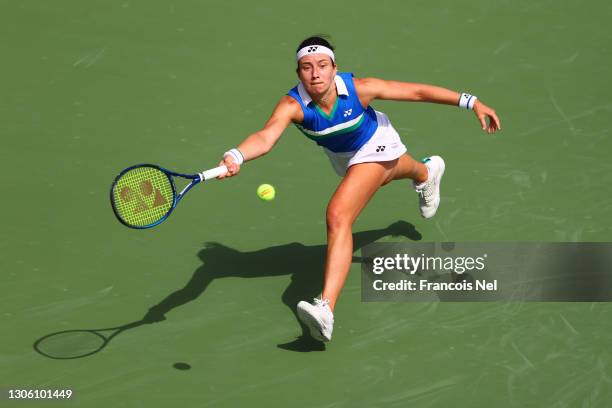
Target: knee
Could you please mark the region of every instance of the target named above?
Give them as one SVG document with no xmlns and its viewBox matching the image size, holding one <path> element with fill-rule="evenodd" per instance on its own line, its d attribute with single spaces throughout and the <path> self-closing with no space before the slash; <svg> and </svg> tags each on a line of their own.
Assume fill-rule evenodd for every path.
<svg viewBox="0 0 612 408">
<path fill-rule="evenodd" d="M 327 209 L 326 219 L 327 225 L 327 229 L 331 231 L 335 231 L 340 230 L 344 228 L 348 228 L 350 229 L 352 225 L 352 221 L 351 217 L 347 216 L 347 212 L 336 206 L 330 205 Z"/>
</svg>

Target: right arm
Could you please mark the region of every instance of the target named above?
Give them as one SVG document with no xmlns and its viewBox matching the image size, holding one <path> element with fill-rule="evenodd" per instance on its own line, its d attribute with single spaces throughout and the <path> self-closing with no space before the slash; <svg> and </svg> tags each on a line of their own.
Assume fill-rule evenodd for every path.
<svg viewBox="0 0 612 408">
<path fill-rule="evenodd" d="M 303 119 L 303 113 L 300 105 L 296 100 L 289 96 L 285 95 L 281 99 L 268 120 L 262 129 L 250 135 L 239 144 L 237 148 L 243 156 L 245 161 L 252 160 L 268 153 L 276 143 L 284 131 L 291 122 L 301 122 Z M 236 175 L 240 170 L 240 165 L 234 162 L 231 156 L 226 155 L 219 165 L 225 165 L 229 169 L 227 174 L 217 177 L 220 179 Z"/>
</svg>

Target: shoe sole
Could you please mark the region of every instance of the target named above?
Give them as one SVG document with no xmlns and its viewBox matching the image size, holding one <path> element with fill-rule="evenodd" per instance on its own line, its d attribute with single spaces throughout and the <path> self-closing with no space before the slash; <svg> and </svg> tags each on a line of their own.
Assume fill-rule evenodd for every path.
<svg viewBox="0 0 612 408">
<path fill-rule="evenodd" d="M 312 315 L 306 310 L 304 310 L 298 307 L 297 310 L 298 316 L 303 323 L 309 328 L 311 336 L 317 340 L 325 342 L 331 341 L 326 338 L 323 334 L 320 329 L 323 325 L 316 317 Z"/>
</svg>

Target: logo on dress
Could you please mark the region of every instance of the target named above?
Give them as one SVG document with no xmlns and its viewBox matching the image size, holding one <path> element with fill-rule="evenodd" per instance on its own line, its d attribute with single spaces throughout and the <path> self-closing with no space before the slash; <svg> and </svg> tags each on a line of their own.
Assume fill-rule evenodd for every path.
<svg viewBox="0 0 612 408">
<path fill-rule="evenodd" d="M 307 52 L 311 53 L 316 51 L 318 48 L 318 46 L 312 46 L 308 48 Z"/>
<path fill-rule="evenodd" d="M 351 115 L 352 113 L 352 109 L 348 109 L 350 110 L 346 110 L 345 109 L 344 114 L 343 116 L 346 117 Z"/>
<path fill-rule="evenodd" d="M 376 152 L 383 152 L 385 150 L 386 146 L 382 145 L 384 146 L 377 146 Z"/>
</svg>

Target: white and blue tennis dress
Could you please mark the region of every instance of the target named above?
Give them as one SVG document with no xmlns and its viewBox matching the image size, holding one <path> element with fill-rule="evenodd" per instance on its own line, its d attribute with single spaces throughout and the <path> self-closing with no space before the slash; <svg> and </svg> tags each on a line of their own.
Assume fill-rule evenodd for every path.
<svg viewBox="0 0 612 408">
<path fill-rule="evenodd" d="M 294 123 L 304 135 L 324 148 L 335 170 L 340 176 L 344 176 L 347 170 L 351 165 L 367 162 L 379 162 L 395 160 L 407 151 L 398 134 L 389 121 L 388 117 L 383 113 L 376 111 L 370 106 L 364 109 L 361 104 L 355 89 L 352 73 L 338 73 L 335 78 L 335 83 L 338 96 L 329 116 L 313 101 L 301 82 L 289 91 L 288 95 L 300 103 L 304 116 L 302 123 Z"/>
</svg>

